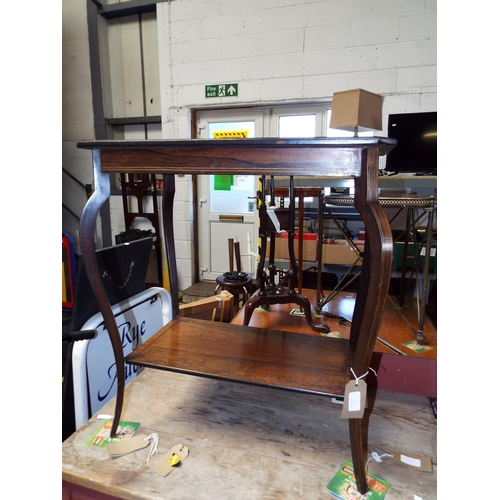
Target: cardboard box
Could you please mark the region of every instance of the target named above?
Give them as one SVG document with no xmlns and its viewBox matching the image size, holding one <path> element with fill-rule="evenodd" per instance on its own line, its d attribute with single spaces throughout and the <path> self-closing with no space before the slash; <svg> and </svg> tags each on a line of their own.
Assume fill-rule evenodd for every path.
<svg viewBox="0 0 500 500">
<path fill-rule="evenodd" d="M 322 244 L 322 259 L 324 264 L 350 265 L 354 264 L 357 258 L 357 254 L 345 239 L 336 239 L 334 244 Z M 317 262 L 317 244 L 316 235 L 310 233 L 304 235 L 303 248 L 303 262 Z M 288 260 L 288 235 L 284 232 L 280 238 L 278 234 L 276 238 L 275 255 L 275 259 Z M 396 268 L 401 267 L 404 250 L 404 242 L 397 242 L 394 244 L 393 265 Z M 434 271 L 437 267 L 437 251 L 436 244 L 433 244 L 431 250 L 430 269 Z M 414 263 L 413 244 L 409 243 L 407 265 L 412 267 Z M 362 253 L 364 250 L 364 240 L 355 240 L 354 242 Z M 298 260 L 298 238 L 296 234 L 294 245 L 295 256 Z M 424 264 L 424 256 L 420 255 L 419 265 L 423 268 Z M 269 237 L 268 240 L 266 258 L 269 258 Z M 362 264 L 362 258 L 358 263 Z"/>
<path fill-rule="evenodd" d="M 304 239 L 303 242 L 303 262 L 316 262 L 317 258 L 317 246 L 316 235 L 307 234 L 309 238 L 313 235 L 314 239 Z M 288 248 L 288 236 L 285 232 L 281 237 L 276 237 L 275 250 L 275 259 L 282 259 L 287 260 L 289 259 Z M 299 241 L 297 236 L 294 241 L 294 250 L 296 258 L 298 261 Z M 270 242 L 268 237 L 266 252 L 266 258 L 269 257 Z"/>
<path fill-rule="evenodd" d="M 338 240 L 333 244 L 323 244 L 322 249 L 322 259 L 324 264 L 353 265 L 358 257 L 357 254 L 351 246 L 344 240 Z M 355 243 L 362 252 L 364 249 L 364 245 L 358 241 Z M 362 260 L 361 258 L 358 264 L 361 264 Z"/>
<path fill-rule="evenodd" d="M 356 261 L 357 256 L 355 252 L 346 240 L 337 240 L 335 244 L 322 244 L 323 264 L 328 264 L 351 265 Z M 317 262 L 317 240 L 312 240 L 308 239 L 303 241 L 303 262 Z M 288 239 L 286 233 L 280 238 L 276 238 L 275 255 L 275 259 L 289 260 L 288 249 Z M 294 249 L 296 258 L 298 259 L 298 239 L 296 238 L 294 242 Z M 362 242 L 356 240 L 356 244 L 362 252 L 364 247 Z M 269 238 L 268 240 L 266 257 L 269 258 Z"/>
<path fill-rule="evenodd" d="M 383 96 L 372 93 L 362 89 L 354 89 L 345 91 L 337 92 L 333 94 L 330 128 L 352 131 L 357 126 L 359 131 L 382 130 L 382 106 Z"/>
</svg>

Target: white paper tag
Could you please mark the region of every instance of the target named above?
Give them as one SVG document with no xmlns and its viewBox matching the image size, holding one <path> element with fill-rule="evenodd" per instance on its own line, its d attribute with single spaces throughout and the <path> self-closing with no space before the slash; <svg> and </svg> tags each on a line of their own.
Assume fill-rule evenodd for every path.
<svg viewBox="0 0 500 500">
<path fill-rule="evenodd" d="M 436 255 L 436 248 L 431 248 L 430 251 L 430 255 L 431 257 L 435 257 Z M 426 248 L 424 247 L 422 247 L 420 254 L 420 256 L 425 256 L 426 254 Z"/>
<path fill-rule="evenodd" d="M 355 412 L 360 410 L 361 408 L 361 392 L 359 391 L 353 391 L 348 394 L 348 411 L 351 412 Z"/>
<path fill-rule="evenodd" d="M 285 231 L 286 230 L 281 230 L 279 220 L 275 212 L 273 207 L 268 207 L 267 209 L 267 213 L 269 217 L 273 223 L 277 232 L 280 233 L 284 233 Z"/>
<path fill-rule="evenodd" d="M 404 454 L 399 452 L 392 452 L 392 457 L 389 459 L 393 462 L 406 467 L 423 472 L 432 472 L 432 464 L 431 457 L 429 456 L 412 454 L 412 457 L 408 453 Z"/>
<path fill-rule="evenodd" d="M 402 454 L 401 453 L 400 458 L 401 462 L 403 463 L 411 466 L 420 468 L 422 465 L 421 460 L 414 458 L 408 457 Z"/>
<path fill-rule="evenodd" d="M 358 380 L 357 385 L 355 380 L 350 380 L 346 386 L 344 397 L 344 403 L 341 415 L 341 418 L 361 418 L 363 417 L 366 404 L 366 392 L 367 388 L 365 380 Z"/>
</svg>

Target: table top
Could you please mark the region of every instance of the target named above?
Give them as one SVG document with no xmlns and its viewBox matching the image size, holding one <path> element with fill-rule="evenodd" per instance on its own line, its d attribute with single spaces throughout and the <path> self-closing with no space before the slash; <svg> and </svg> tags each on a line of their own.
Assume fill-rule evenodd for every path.
<svg viewBox="0 0 500 500">
<path fill-rule="evenodd" d="M 355 138 L 304 138 L 284 139 L 280 138 L 159 140 L 119 141 L 115 140 L 78 142 L 76 147 L 99 151 L 102 172 L 129 173 L 145 172 L 152 173 L 203 174 L 281 175 L 326 176 L 361 176 L 362 166 L 361 152 L 365 149 L 377 148 L 379 155 L 385 155 L 397 144 L 397 140 L 381 137 Z M 371 168 L 379 167 L 373 163 Z"/>
<path fill-rule="evenodd" d="M 386 137 L 335 137 L 331 138 L 258 138 L 236 139 L 159 139 L 137 140 L 99 140 L 77 141 L 77 147 L 87 149 L 115 150 L 133 148 L 145 149 L 156 148 L 198 148 L 227 147 L 232 148 L 277 147 L 285 149 L 291 148 L 316 147 L 355 147 L 376 145 L 381 146 L 386 145 L 390 149 L 397 144 L 397 140 Z"/>
</svg>

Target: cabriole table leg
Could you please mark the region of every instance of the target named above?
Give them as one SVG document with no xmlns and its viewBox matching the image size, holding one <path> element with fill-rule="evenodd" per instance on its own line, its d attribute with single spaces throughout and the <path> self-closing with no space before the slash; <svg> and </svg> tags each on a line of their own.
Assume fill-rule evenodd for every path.
<svg viewBox="0 0 500 500">
<path fill-rule="evenodd" d="M 111 437 L 115 437 L 122 409 L 125 383 L 125 367 L 123 350 L 116 322 L 109 303 L 99 271 L 95 251 L 94 235 L 96 219 L 101 208 L 110 195 L 110 174 L 101 172 L 100 150 L 93 150 L 93 159 L 95 186 L 95 190 L 83 210 L 80 225 L 80 245 L 86 273 L 108 331 L 114 354 L 116 363 L 117 393 L 115 415 L 111 431 Z"/>
</svg>

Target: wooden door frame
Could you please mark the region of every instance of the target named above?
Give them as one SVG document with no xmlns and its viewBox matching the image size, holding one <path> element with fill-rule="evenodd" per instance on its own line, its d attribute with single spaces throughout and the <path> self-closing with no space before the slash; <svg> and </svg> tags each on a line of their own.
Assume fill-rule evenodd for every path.
<svg viewBox="0 0 500 500">
<path fill-rule="evenodd" d="M 194 284 L 200 281 L 199 239 L 197 230 L 199 221 L 198 198 L 199 186 L 197 176 L 193 174 L 192 179 L 193 209 L 193 222 L 195 230 L 193 235 L 194 255 L 193 259 L 194 267 Z M 318 100 L 284 103 L 275 103 L 257 104 L 253 106 L 273 108 L 271 107 L 287 108 L 294 107 L 294 109 L 298 109 L 303 106 L 326 106 L 331 105 L 331 100 Z M 238 106 L 218 106 L 207 108 L 191 108 L 191 139 L 196 139 L 198 135 L 197 126 L 197 121 L 198 111 L 213 111 L 253 107 L 248 105 L 240 105 Z M 307 108 L 303 109 L 307 112 Z"/>
</svg>

